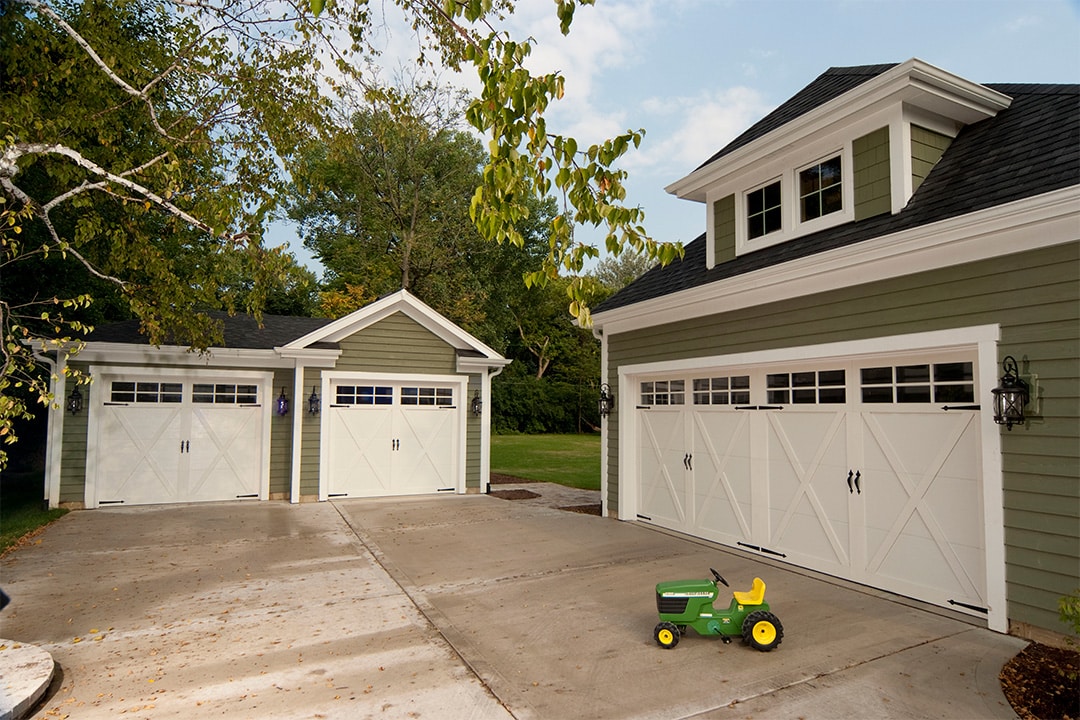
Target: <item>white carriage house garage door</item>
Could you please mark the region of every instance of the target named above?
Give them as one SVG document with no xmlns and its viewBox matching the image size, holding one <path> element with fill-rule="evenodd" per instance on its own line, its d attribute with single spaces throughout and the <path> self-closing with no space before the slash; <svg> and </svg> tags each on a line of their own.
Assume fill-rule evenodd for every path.
<svg viewBox="0 0 1080 720">
<path fill-rule="evenodd" d="M 760 367 L 723 367 L 687 373 L 636 377 L 638 482 L 637 511 L 639 519 L 729 545 L 751 549 L 805 567 L 974 614 L 986 612 L 986 582 L 975 353 L 938 353 L 933 355 L 793 363 Z"/>
<path fill-rule="evenodd" d="M 138 377 L 122 374 L 100 376 L 94 382 L 103 398 L 95 407 L 96 422 L 90 436 L 98 439 L 88 455 L 94 505 L 129 505 L 265 498 L 266 465 L 264 456 L 269 426 L 265 399 L 267 379 L 259 377 L 172 376 Z"/>
<path fill-rule="evenodd" d="M 326 484 L 328 497 L 373 497 L 446 492 L 457 492 L 462 471 L 459 466 L 462 453 L 461 416 L 458 399 L 464 391 L 458 378 L 443 380 L 330 378 L 330 405 L 326 413 L 327 444 L 323 466 L 327 473 Z"/>
</svg>

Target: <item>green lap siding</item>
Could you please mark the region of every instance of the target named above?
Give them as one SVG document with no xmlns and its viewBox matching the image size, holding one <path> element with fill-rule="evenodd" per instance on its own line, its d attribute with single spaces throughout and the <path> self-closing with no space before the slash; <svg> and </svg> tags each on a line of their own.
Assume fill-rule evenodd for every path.
<svg viewBox="0 0 1080 720">
<path fill-rule="evenodd" d="M 912 185 L 913 191 L 917 189 L 940 159 L 952 141 L 950 137 L 912 124 L 911 129 Z"/>
<path fill-rule="evenodd" d="M 824 293 L 608 337 L 609 377 L 615 378 L 623 365 L 830 343 L 990 324 L 1000 324 L 999 358 L 1013 354 L 1021 364 L 1021 372 L 1038 374 L 1039 413 L 1024 426 L 1002 433 L 1008 616 L 1012 620 L 1060 631 L 1055 599 L 1080 587 L 1080 365 L 1080 275 L 1080 244 L 1074 243 Z M 626 409 L 609 418 L 608 501 L 614 511 L 618 506 L 618 418 Z"/>
<path fill-rule="evenodd" d="M 736 258 L 736 204 L 734 195 L 729 195 L 714 203 L 714 264 L 720 264 Z"/>
<path fill-rule="evenodd" d="M 280 416 L 275 412 L 271 412 L 270 451 L 270 467 L 269 490 L 271 497 L 280 498 L 287 498 L 291 488 L 292 436 L 293 413 L 305 413 L 305 405 L 302 398 L 290 398 L 290 411 L 288 415 Z M 290 369 L 277 369 L 274 373 L 273 387 L 276 392 L 272 392 L 273 397 L 265 399 L 270 402 L 274 402 L 278 392 L 285 391 L 287 396 L 292 396 L 294 372 Z"/>
<path fill-rule="evenodd" d="M 300 494 L 301 498 L 314 498 L 318 496 L 319 488 L 321 411 L 319 416 L 304 415 L 301 431 Z M 315 368 L 305 368 L 304 381 L 305 388 L 310 387 L 321 388 L 321 382 L 322 370 Z M 326 408 L 332 402 L 331 398 L 322 397 L 322 407 Z"/>
<path fill-rule="evenodd" d="M 859 220 L 891 211 L 891 195 L 889 129 L 886 126 L 853 141 L 855 219 Z"/>
<path fill-rule="evenodd" d="M 400 373 L 456 374 L 456 350 L 404 313 L 396 313 L 340 341 L 342 353 L 335 367 L 339 371 L 356 371 Z"/>
<path fill-rule="evenodd" d="M 480 390 L 480 376 L 474 375 L 469 378 L 468 388 L 466 397 L 461 400 L 470 410 L 467 414 L 466 427 L 466 444 L 465 483 L 466 488 L 478 490 L 480 486 L 481 474 L 481 439 L 482 419 L 471 412 L 471 401 L 474 394 Z"/>
<path fill-rule="evenodd" d="M 92 383 L 88 385 L 80 385 L 79 390 L 83 397 L 83 411 L 77 414 L 65 413 L 63 428 L 63 440 L 61 452 L 60 491 L 59 502 L 67 504 L 83 503 L 85 498 L 87 438 L 89 409 L 93 398 L 100 386 Z M 84 363 L 71 363 L 71 367 L 85 373 L 89 371 L 89 367 Z M 74 381 L 69 379 L 66 384 L 66 392 L 70 394 Z M 63 408 L 64 398 L 58 400 Z"/>
</svg>

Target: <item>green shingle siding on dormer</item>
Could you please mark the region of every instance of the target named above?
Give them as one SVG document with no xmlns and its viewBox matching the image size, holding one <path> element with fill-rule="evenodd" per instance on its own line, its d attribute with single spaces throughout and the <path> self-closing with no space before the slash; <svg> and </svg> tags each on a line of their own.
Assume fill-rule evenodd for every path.
<svg viewBox="0 0 1080 720">
<path fill-rule="evenodd" d="M 735 196 L 731 194 L 714 203 L 714 264 L 718 265 L 736 258 L 736 211 Z"/>
<path fill-rule="evenodd" d="M 855 221 L 891 212 L 891 198 L 889 130 L 887 126 L 856 139 L 853 143 Z"/>
<path fill-rule="evenodd" d="M 912 124 L 911 129 L 912 185 L 913 191 L 918 189 L 922 182 L 941 158 L 952 141 L 950 137 Z"/>
</svg>

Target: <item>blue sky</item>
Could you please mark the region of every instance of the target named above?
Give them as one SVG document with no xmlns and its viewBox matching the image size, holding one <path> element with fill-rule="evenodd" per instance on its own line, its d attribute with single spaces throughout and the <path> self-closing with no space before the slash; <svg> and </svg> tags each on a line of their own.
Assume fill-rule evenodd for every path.
<svg viewBox="0 0 1080 720">
<path fill-rule="evenodd" d="M 566 97 L 548 114 L 548 131 L 569 132 L 585 145 L 628 129 L 646 129 L 645 142 L 623 164 L 630 173 L 627 201 L 645 208 L 647 229 L 657 240 L 690 242 L 705 229 L 705 211 L 702 205 L 669 196 L 663 188 L 684 176 L 725 144 L 831 66 L 900 62 L 915 57 L 976 82 L 1080 82 L 1080 0 L 627 0 L 597 0 L 596 6 L 579 8 L 569 37 L 560 36 L 552 0 L 524 0 L 507 24 L 513 34 L 534 37 L 537 44 L 529 65 L 538 73 L 557 69 L 566 76 Z M 277 223 L 267 237 L 270 244 L 290 243 L 298 259 L 320 274 L 321 269 L 302 248 L 292 227 Z M 394 56 L 393 46 L 411 47 L 401 32 L 387 41 L 387 55 Z M 601 240 L 601 232 L 580 229 L 579 238 Z M 469 88 L 472 79 L 464 76 L 455 81 Z"/>
</svg>

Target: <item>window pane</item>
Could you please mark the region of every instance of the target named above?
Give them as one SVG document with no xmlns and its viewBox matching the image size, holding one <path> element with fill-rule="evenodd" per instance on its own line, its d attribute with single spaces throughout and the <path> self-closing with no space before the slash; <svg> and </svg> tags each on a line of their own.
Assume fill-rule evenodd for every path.
<svg viewBox="0 0 1080 720">
<path fill-rule="evenodd" d="M 930 386 L 898 386 L 896 389 L 898 403 L 927 403 L 931 401 Z"/>
<path fill-rule="evenodd" d="M 862 402 L 867 403 L 893 403 L 893 391 L 891 386 L 885 387 L 862 387 Z"/>
<path fill-rule="evenodd" d="M 780 208 L 773 208 L 775 209 L 768 210 L 765 215 L 765 233 L 767 234 L 782 229 L 782 214 Z"/>
<path fill-rule="evenodd" d="M 973 364 L 969 362 L 934 364 L 934 378 L 935 382 L 960 382 L 973 380 Z"/>
<path fill-rule="evenodd" d="M 819 167 L 820 179 L 820 187 L 825 188 L 841 183 L 841 161 L 839 156 L 823 162 Z"/>
<path fill-rule="evenodd" d="M 790 395 L 788 390 L 769 390 L 767 393 L 767 401 L 771 404 L 788 404 L 789 402 Z"/>
<path fill-rule="evenodd" d="M 792 394 L 793 403 L 798 404 L 814 404 L 816 401 L 816 391 L 813 389 L 795 389 Z"/>
<path fill-rule="evenodd" d="M 810 220 L 815 219 L 821 216 L 820 201 L 819 195 L 814 194 L 809 196 L 802 198 L 801 218 L 804 222 Z"/>
<path fill-rule="evenodd" d="M 816 383 L 816 373 L 811 371 L 812 372 L 803 372 L 793 373 L 791 377 L 792 381 L 791 383 L 793 387 L 813 387 Z"/>
<path fill-rule="evenodd" d="M 943 385 L 935 386 L 934 392 L 935 402 L 974 402 L 974 396 L 973 385 L 965 384 L 959 384 L 957 385 Z"/>
<path fill-rule="evenodd" d="M 756 238 L 765 235 L 765 221 L 763 215 L 756 215 L 748 218 L 748 233 L 750 239 Z"/>
<path fill-rule="evenodd" d="M 877 368 L 862 368 L 860 372 L 862 384 L 866 385 L 885 384 L 892 384 L 892 367 L 879 367 Z"/>
<path fill-rule="evenodd" d="M 823 190 L 820 196 L 821 215 L 825 215 L 842 210 L 842 191 L 840 186 L 838 185 Z"/>
<path fill-rule="evenodd" d="M 764 196 L 764 205 L 766 209 L 777 208 L 781 205 L 781 186 L 779 182 L 777 182 L 763 188 Z"/>
<path fill-rule="evenodd" d="M 696 392 L 707 391 L 711 389 L 710 387 L 711 383 L 709 379 L 693 379 L 693 390 Z"/>
<path fill-rule="evenodd" d="M 730 385 L 732 389 L 748 389 L 750 386 L 750 380 L 749 376 L 735 376 L 730 378 Z"/>
<path fill-rule="evenodd" d="M 738 392 L 731 392 L 731 400 L 732 404 L 749 404 L 750 400 L 750 396 L 748 392 Z"/>
<path fill-rule="evenodd" d="M 790 386 L 789 375 L 785 373 L 781 373 L 777 374 L 767 374 L 767 388 L 785 388 Z"/>
<path fill-rule="evenodd" d="M 749 215 L 757 215 L 763 212 L 764 208 L 764 194 L 762 189 L 748 194 L 747 199 L 747 209 Z"/>
<path fill-rule="evenodd" d="M 841 404 L 846 402 L 846 393 L 844 387 L 835 387 L 833 388 L 823 388 L 819 390 L 819 402 L 823 404 Z"/>
<path fill-rule="evenodd" d="M 927 383 L 930 379 L 929 365 L 918 365 L 914 366 L 900 366 L 896 367 L 896 383 Z"/>
<path fill-rule="evenodd" d="M 820 188 L 820 165 L 800 172 L 800 195 L 804 197 L 817 192 Z"/>
<path fill-rule="evenodd" d="M 718 392 L 712 394 L 712 404 L 720 405 L 724 405 L 728 404 L 728 393 L 724 392 Z"/>
<path fill-rule="evenodd" d="M 819 386 L 841 386 L 845 384 L 845 370 L 835 370 L 833 371 L 822 371 L 818 373 L 818 382 Z"/>
</svg>

